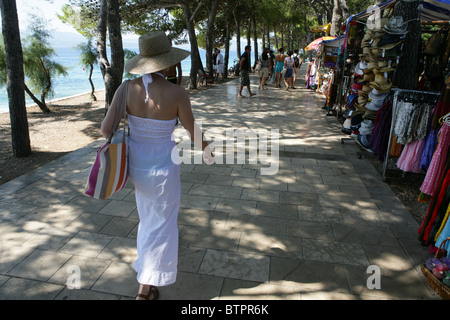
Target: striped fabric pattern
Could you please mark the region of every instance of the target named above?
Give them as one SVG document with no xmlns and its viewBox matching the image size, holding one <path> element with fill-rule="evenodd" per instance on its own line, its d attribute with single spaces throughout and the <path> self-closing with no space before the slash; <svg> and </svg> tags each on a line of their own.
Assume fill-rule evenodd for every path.
<svg viewBox="0 0 450 320">
<path fill-rule="evenodd" d="M 105 200 L 107 199 L 120 190 L 124 188 L 127 182 L 128 176 L 127 147 L 125 141 L 121 143 L 111 143 L 107 142 L 98 150 L 96 159 L 90 173 L 85 189 L 85 194 L 96 199 Z"/>
</svg>

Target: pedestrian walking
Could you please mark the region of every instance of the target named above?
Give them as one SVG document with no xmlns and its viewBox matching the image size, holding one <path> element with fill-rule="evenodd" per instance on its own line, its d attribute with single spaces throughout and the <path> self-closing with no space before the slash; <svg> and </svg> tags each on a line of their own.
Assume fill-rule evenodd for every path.
<svg viewBox="0 0 450 320">
<path fill-rule="evenodd" d="M 294 61 L 296 72 L 294 73 L 293 82 L 293 89 L 295 89 L 297 78 L 301 77 L 300 76 L 300 69 L 302 65 L 303 61 L 300 55 L 299 54 L 299 50 L 295 48 L 293 58 L 294 56 Z"/>
<path fill-rule="evenodd" d="M 224 80 L 224 60 L 223 56 L 220 52 L 220 49 L 216 48 L 216 66 L 217 64 L 216 71 L 216 80 L 218 80 L 220 73 L 222 76 L 222 80 Z"/>
<path fill-rule="evenodd" d="M 135 187 L 136 202 L 140 221 L 137 236 L 137 259 L 133 265 L 137 273 L 137 280 L 140 285 L 136 300 L 156 300 L 160 294 L 156 286 L 166 286 L 174 283 L 177 277 L 178 251 L 178 231 L 177 220 L 180 203 L 181 187 L 179 161 L 173 161 L 172 152 L 176 146 L 172 136 L 178 118 L 193 140 L 200 140 L 205 162 L 212 163 L 212 155 L 200 129 L 195 123 L 188 94 L 182 86 L 175 86 L 164 78 L 162 72 L 169 67 L 177 64 L 189 55 L 188 51 L 172 47 L 164 32 L 160 31 L 142 35 L 139 39 L 139 54 L 126 63 L 125 70 L 132 74 L 142 74 L 143 76 L 128 82 L 128 91 L 123 83 L 117 90 L 101 126 L 102 133 L 106 137 L 117 127 L 120 119 L 116 119 L 115 114 L 123 114 L 126 107 L 129 125 L 128 147 L 129 159 L 129 177 Z M 126 106 L 119 105 L 127 91 Z"/>
<path fill-rule="evenodd" d="M 164 72 L 165 75 L 167 80 L 172 83 L 179 85 L 181 85 L 182 79 L 182 70 L 181 63 L 177 63 L 177 64 L 166 69 Z"/>
<path fill-rule="evenodd" d="M 281 75 L 282 69 L 283 71 L 285 57 L 283 48 L 278 49 L 278 53 L 275 57 L 276 64 L 275 67 L 275 85 L 277 88 L 281 88 L 281 84 L 282 74 Z"/>
<path fill-rule="evenodd" d="M 269 73 L 269 69 L 271 69 L 270 53 L 268 48 L 265 48 L 258 62 L 259 68 L 258 75 L 259 73 L 259 89 L 266 89 L 266 81 L 268 77 Z"/>
<path fill-rule="evenodd" d="M 284 67 L 286 68 L 286 72 L 284 75 L 284 80 L 286 87 L 286 91 L 288 91 L 290 86 L 292 88 L 292 84 L 293 76 L 296 71 L 293 55 L 293 51 L 287 51 L 287 56 L 284 61 Z"/>
<path fill-rule="evenodd" d="M 238 98 L 244 97 L 242 95 L 242 91 L 244 86 L 247 87 L 250 97 L 255 95 L 251 90 L 250 85 L 250 81 L 249 74 L 251 66 L 250 62 L 250 58 L 251 46 L 247 45 L 245 48 L 245 52 L 242 55 L 240 61 L 240 70 L 241 80 L 240 87 L 238 95 Z"/>
</svg>

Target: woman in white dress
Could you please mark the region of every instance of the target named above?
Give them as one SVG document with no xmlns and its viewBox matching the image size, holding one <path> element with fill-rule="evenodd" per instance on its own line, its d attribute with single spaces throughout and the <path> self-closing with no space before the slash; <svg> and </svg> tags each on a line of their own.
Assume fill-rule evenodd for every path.
<svg viewBox="0 0 450 320">
<path fill-rule="evenodd" d="M 129 60 L 125 66 L 126 71 L 132 74 L 143 74 L 142 77 L 124 83 L 118 89 L 102 124 L 102 133 L 106 138 L 112 129 L 117 127 L 116 112 L 121 112 L 119 102 L 127 91 L 127 111 L 130 130 L 129 138 L 129 177 L 135 186 L 136 200 L 140 220 L 137 238 L 137 247 L 138 257 L 133 265 L 137 273 L 137 280 L 140 285 L 137 300 L 153 300 L 159 297 L 157 286 L 166 286 L 176 282 L 178 255 L 178 231 L 177 220 L 180 201 L 180 175 L 178 162 L 172 160 L 172 150 L 177 147 L 171 137 L 178 118 L 193 140 L 197 137 L 201 137 L 201 147 L 204 152 L 204 161 L 209 164 L 213 162 L 213 157 L 200 129 L 195 123 L 188 94 L 182 87 L 173 84 L 164 78 L 162 71 L 187 57 L 190 52 L 173 47 L 163 31 L 147 33 L 139 38 L 139 48 L 140 54 Z M 128 82 L 128 91 L 124 90 Z"/>
</svg>

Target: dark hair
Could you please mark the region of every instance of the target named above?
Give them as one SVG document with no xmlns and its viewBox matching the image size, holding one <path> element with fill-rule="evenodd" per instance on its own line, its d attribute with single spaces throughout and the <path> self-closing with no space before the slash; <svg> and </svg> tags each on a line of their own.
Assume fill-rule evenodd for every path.
<svg viewBox="0 0 450 320">
<path fill-rule="evenodd" d="M 268 53 L 264 51 L 261 57 L 263 61 L 264 59 L 264 61 L 268 60 L 269 56 L 269 54 Z"/>
<path fill-rule="evenodd" d="M 279 48 L 278 52 L 279 51 L 280 52 L 284 52 L 284 48 Z"/>
<path fill-rule="evenodd" d="M 252 48 L 250 47 L 252 46 L 248 45 L 246 47 L 245 45 L 245 50 L 250 49 Z"/>
<path fill-rule="evenodd" d="M 294 53 L 297 53 L 297 55 L 299 51 L 300 50 L 296 49 L 295 48 Z"/>
<path fill-rule="evenodd" d="M 287 54 L 288 56 L 292 56 L 293 55 L 293 51 L 288 51 Z"/>
</svg>

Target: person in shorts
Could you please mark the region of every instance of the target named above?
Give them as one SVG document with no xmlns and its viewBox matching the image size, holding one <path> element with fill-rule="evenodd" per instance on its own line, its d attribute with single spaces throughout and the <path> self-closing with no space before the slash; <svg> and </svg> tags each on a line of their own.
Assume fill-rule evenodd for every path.
<svg viewBox="0 0 450 320">
<path fill-rule="evenodd" d="M 251 92 L 249 74 L 251 66 L 250 63 L 250 58 L 251 46 L 245 46 L 245 51 L 242 55 L 240 61 L 240 72 L 241 80 L 240 87 L 238 95 L 238 99 L 242 97 L 242 91 L 244 86 L 247 87 L 250 97 L 255 95 L 255 94 Z"/>
</svg>

